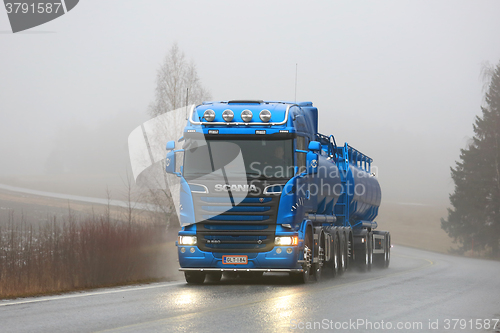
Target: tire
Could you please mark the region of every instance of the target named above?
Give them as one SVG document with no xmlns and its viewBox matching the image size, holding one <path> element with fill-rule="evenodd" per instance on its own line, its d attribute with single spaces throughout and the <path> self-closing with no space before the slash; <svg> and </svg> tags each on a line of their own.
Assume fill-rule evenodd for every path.
<svg viewBox="0 0 500 333">
<path fill-rule="evenodd" d="M 321 280 L 322 269 L 319 263 L 316 263 L 312 265 L 312 274 L 314 278 L 315 281 L 318 282 Z"/>
<path fill-rule="evenodd" d="M 342 275 L 345 271 L 347 267 L 346 260 L 347 259 L 346 254 L 346 250 L 345 252 L 346 247 L 345 245 L 346 241 L 344 232 L 342 231 L 340 234 L 338 246 L 339 252 L 339 275 Z"/>
<path fill-rule="evenodd" d="M 290 278 L 293 283 L 304 284 L 308 282 L 311 273 L 312 261 L 312 257 L 311 255 L 313 243 L 312 236 L 310 227 L 306 232 L 304 243 L 304 258 L 308 258 L 310 264 L 304 263 L 302 264 L 303 272 L 296 273 L 291 271 Z"/>
<path fill-rule="evenodd" d="M 357 262 L 359 266 L 360 271 L 365 272 L 371 270 L 371 259 L 372 261 L 371 254 L 370 256 L 371 250 L 370 233 L 367 233 L 366 236 L 362 236 L 365 238 L 364 244 L 363 242 L 364 246 L 361 250 L 358 251 L 359 255 L 357 258 Z"/>
<path fill-rule="evenodd" d="M 367 270 L 370 271 L 371 271 L 373 262 L 373 236 L 370 232 L 367 237 L 368 253 L 368 259 Z"/>
<path fill-rule="evenodd" d="M 330 263 L 330 267 L 332 271 L 331 275 L 333 279 L 334 278 L 339 274 L 339 253 L 338 246 L 339 240 L 337 232 L 336 232 L 331 236 L 333 237 L 332 254 Z"/>
<path fill-rule="evenodd" d="M 318 255 L 318 262 L 312 265 L 312 273 L 316 282 L 318 282 L 321 280 L 322 268 L 324 264 L 324 257 L 325 241 L 325 237 L 323 232 L 322 231 L 319 238 Z M 323 250 L 323 254 L 321 254 L 321 250 Z"/>
<path fill-rule="evenodd" d="M 220 282 L 220 281 L 222 277 L 222 272 L 210 272 L 206 274 L 206 278 L 207 282 L 216 283 Z"/>
<path fill-rule="evenodd" d="M 390 255 L 391 249 L 391 238 L 390 233 L 387 233 L 387 238 L 386 242 L 387 250 L 385 254 L 384 268 L 388 268 L 390 263 L 390 259 L 391 253 Z"/>
<path fill-rule="evenodd" d="M 202 272 L 190 271 L 186 271 L 184 272 L 186 281 L 189 284 L 203 284 L 205 277 L 206 274 Z"/>
<path fill-rule="evenodd" d="M 345 269 L 346 271 L 349 267 L 350 263 L 349 253 L 350 237 L 349 233 L 345 233 L 344 252 L 345 250 Z"/>
<path fill-rule="evenodd" d="M 374 254 L 373 256 L 373 260 L 375 265 L 380 268 L 386 268 L 389 266 L 390 260 L 390 235 L 387 231 L 384 236 L 384 246 L 383 244 L 384 253 L 380 254 Z"/>
</svg>

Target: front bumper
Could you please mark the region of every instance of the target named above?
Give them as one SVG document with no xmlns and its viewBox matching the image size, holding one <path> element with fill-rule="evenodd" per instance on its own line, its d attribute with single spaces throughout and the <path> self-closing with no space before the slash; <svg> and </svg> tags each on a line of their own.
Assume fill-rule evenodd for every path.
<svg viewBox="0 0 500 333">
<path fill-rule="evenodd" d="M 179 268 L 179 271 L 189 271 L 210 272 L 303 272 L 303 269 L 254 269 L 245 269 L 241 268 L 237 269 L 235 268 L 204 268 Z"/>
<path fill-rule="evenodd" d="M 202 251 L 196 246 L 178 246 L 178 252 L 180 268 L 181 271 L 195 270 L 233 272 L 249 272 L 253 271 L 260 272 L 302 272 L 302 266 L 299 259 L 300 249 L 298 246 L 275 246 L 272 250 L 267 252 L 249 253 L 232 253 L 210 252 Z M 243 255 L 247 256 L 247 264 L 223 264 L 223 256 L 230 256 L 235 255 L 239 256 Z"/>
</svg>

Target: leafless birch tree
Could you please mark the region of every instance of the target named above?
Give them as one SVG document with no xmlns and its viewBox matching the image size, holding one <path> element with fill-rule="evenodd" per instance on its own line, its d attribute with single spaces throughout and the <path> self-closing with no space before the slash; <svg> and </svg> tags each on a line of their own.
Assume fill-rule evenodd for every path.
<svg viewBox="0 0 500 333">
<path fill-rule="evenodd" d="M 183 51 L 180 50 L 178 44 L 174 43 L 165 57 L 157 73 L 155 99 L 149 106 L 149 115 L 153 118 L 166 112 L 191 104 L 199 104 L 205 100 L 209 100 L 211 96 L 208 90 L 202 86 L 197 71 L 196 66 L 192 60 L 188 62 Z"/>
</svg>

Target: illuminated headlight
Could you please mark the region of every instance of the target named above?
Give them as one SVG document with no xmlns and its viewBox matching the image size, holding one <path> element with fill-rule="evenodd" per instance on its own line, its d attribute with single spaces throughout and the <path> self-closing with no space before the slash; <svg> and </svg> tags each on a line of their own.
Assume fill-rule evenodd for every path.
<svg viewBox="0 0 500 333">
<path fill-rule="evenodd" d="M 252 119 L 253 115 L 251 111 L 249 110 L 243 110 L 241 114 L 241 117 L 244 122 L 250 122 Z"/>
<path fill-rule="evenodd" d="M 197 244 L 197 237 L 195 236 L 179 236 L 178 239 L 178 244 L 181 245 L 193 245 Z"/>
<path fill-rule="evenodd" d="M 226 109 L 228 110 L 225 110 L 222 114 L 222 118 L 227 122 L 229 122 L 233 120 L 234 116 L 234 114 L 232 110 Z"/>
<path fill-rule="evenodd" d="M 265 109 L 260 112 L 259 116 L 262 122 L 266 122 L 266 123 L 270 121 L 271 117 L 271 113 L 270 111 Z"/>
<path fill-rule="evenodd" d="M 298 236 L 287 236 L 285 237 L 275 237 L 275 245 L 280 246 L 289 246 L 298 245 Z"/>
<path fill-rule="evenodd" d="M 209 109 L 205 111 L 203 117 L 206 121 L 211 122 L 215 119 L 215 112 L 213 110 Z"/>
</svg>

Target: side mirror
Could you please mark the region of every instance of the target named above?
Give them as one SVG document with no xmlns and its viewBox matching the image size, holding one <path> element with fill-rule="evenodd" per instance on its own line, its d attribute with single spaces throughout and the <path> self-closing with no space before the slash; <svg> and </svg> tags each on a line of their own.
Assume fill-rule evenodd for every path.
<svg viewBox="0 0 500 333">
<path fill-rule="evenodd" d="M 307 174 L 316 174 L 318 171 L 318 167 L 319 163 L 318 154 L 314 152 L 309 152 L 307 153 L 306 166 Z"/>
<path fill-rule="evenodd" d="M 181 154 L 185 151 L 181 150 L 175 150 L 167 153 L 165 164 L 165 169 L 167 173 L 174 174 L 180 177 L 182 174 L 182 166 L 179 166 L 178 163 L 176 155 Z M 181 161 L 182 163 L 182 158 Z"/>
<path fill-rule="evenodd" d="M 173 150 L 175 147 L 175 141 L 171 140 L 173 141 L 168 141 L 166 146 L 166 150 Z"/>
<path fill-rule="evenodd" d="M 176 161 L 175 151 L 171 151 L 167 153 L 166 160 L 166 172 L 171 174 L 175 174 L 176 170 L 175 171 Z M 168 149 L 168 145 L 167 143 L 167 147 Z"/>
<path fill-rule="evenodd" d="M 318 153 L 319 153 L 322 148 L 320 142 L 316 141 L 311 141 L 308 146 L 308 149 L 313 152 Z"/>
</svg>

